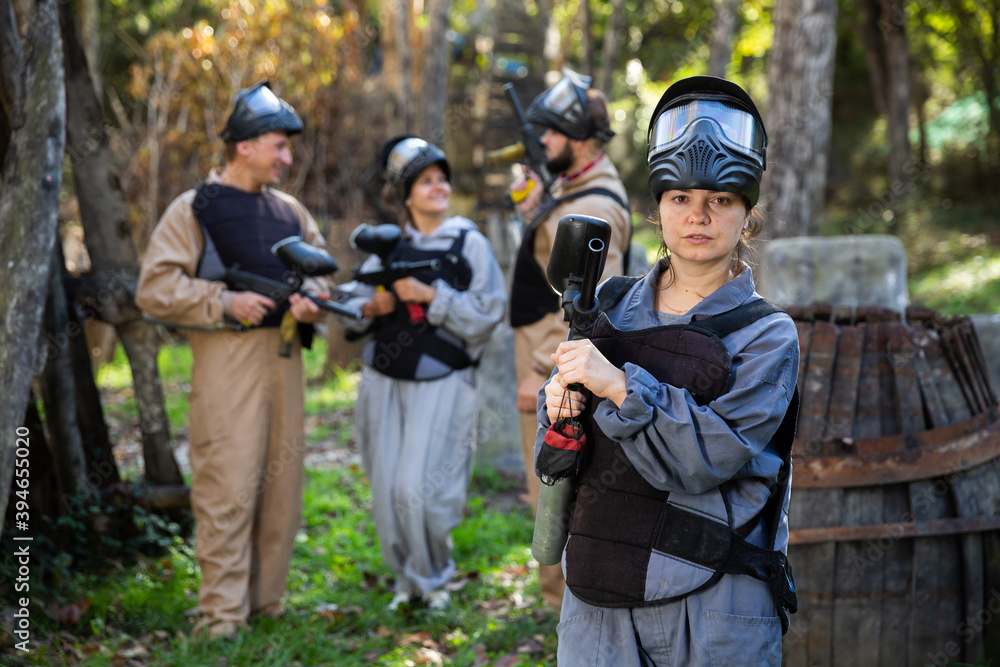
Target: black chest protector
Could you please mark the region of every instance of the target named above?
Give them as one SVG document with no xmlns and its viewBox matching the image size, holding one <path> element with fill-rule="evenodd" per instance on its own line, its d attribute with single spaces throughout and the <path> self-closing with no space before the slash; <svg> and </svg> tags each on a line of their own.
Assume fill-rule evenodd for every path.
<svg viewBox="0 0 1000 667">
<path fill-rule="evenodd" d="M 275 280 L 284 280 L 289 270 L 270 250 L 275 243 L 290 236 L 301 235 L 300 219 L 292 207 L 266 190 L 259 193 L 252 193 L 216 183 L 209 183 L 198 187 L 192 209 L 203 230 L 205 245 L 197 272 L 198 277 L 214 280 L 222 280 L 225 269 L 238 267 L 244 271 Z M 277 327 L 289 306 L 286 300 L 264 318 L 261 327 Z"/>
<path fill-rule="evenodd" d="M 515 260 L 510 297 L 510 323 L 515 328 L 530 325 L 542 319 L 545 315 L 559 311 L 561 307 L 560 297 L 556 295 L 549 283 L 544 267 L 540 267 L 534 256 L 534 245 L 537 229 L 556 206 L 589 195 L 603 195 L 612 199 L 629 212 L 629 204 L 608 188 L 597 187 L 579 191 L 557 199 L 551 200 L 526 228 Z M 629 257 L 627 249 L 623 259 L 624 267 L 628 267 Z"/>
<path fill-rule="evenodd" d="M 425 317 L 414 320 L 405 304 L 397 302 L 395 311 L 385 318 L 375 331 L 374 339 L 367 344 L 362 355 L 366 363 L 382 374 L 399 379 L 426 380 L 442 377 L 453 371 L 472 366 L 474 362 L 465 351 L 465 344 L 460 338 L 441 327 L 431 325 Z M 387 261 L 417 261 L 439 259 L 440 270 L 419 272 L 411 276 L 429 285 L 439 278 L 457 291 L 467 291 L 472 280 L 472 268 L 462 253 L 467 230 L 463 230 L 449 249 L 441 250 L 418 249 L 402 238 Z M 420 364 L 424 354 L 442 363 L 439 364 Z"/>
<path fill-rule="evenodd" d="M 670 494 L 649 484 L 631 464 L 620 444 L 603 434 L 592 415 L 598 401 L 591 400 L 584 422 L 591 436 L 578 476 L 578 490 L 565 554 L 567 584 L 576 596 L 596 606 L 629 607 L 665 603 L 714 584 L 725 572 L 747 574 L 770 583 L 783 625 L 787 628 L 787 611 L 795 611 L 796 601 L 786 556 L 772 549 L 790 476 L 790 455 L 798 406 L 797 391 L 773 440 L 782 456 L 782 471 L 763 510 L 745 526 L 733 526 L 731 514 L 712 520 L 667 501 Z M 756 300 L 721 314 L 678 325 L 669 325 L 628 332 L 617 329 L 603 312 L 597 319 L 591 340 L 610 362 L 619 368 L 629 361 L 649 371 L 658 381 L 688 390 L 700 406 L 708 403 L 730 390 L 732 370 L 731 358 L 721 339 L 761 318 L 781 310 L 764 300 Z M 699 565 L 706 575 L 681 594 L 651 600 L 647 590 L 648 567 L 654 551 Z M 764 519 L 770 536 L 769 550 L 756 547 L 743 539 Z M 601 306 L 604 310 L 607 290 L 616 279 L 612 279 L 601 291 Z"/>
</svg>

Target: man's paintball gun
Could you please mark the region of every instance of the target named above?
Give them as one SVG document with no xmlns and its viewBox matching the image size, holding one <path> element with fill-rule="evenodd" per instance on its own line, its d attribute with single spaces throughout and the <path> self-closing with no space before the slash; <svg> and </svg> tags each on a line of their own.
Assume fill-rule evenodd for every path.
<svg viewBox="0 0 1000 667">
<path fill-rule="evenodd" d="M 305 278 L 331 275 L 339 268 L 334 259 L 324 250 L 306 243 L 299 236 L 290 236 L 276 243 L 271 250 L 290 271 L 286 280 L 275 280 L 244 271 L 237 265 L 226 269 L 224 280 L 229 289 L 236 291 L 251 291 L 268 297 L 279 305 L 295 293 L 309 299 L 322 309 L 343 316 L 361 320 L 361 312 L 328 300 L 324 300 L 301 289 Z M 290 353 L 290 343 L 296 323 L 290 312 L 286 312 L 281 323 L 283 344 L 279 354 L 287 357 Z"/>
<path fill-rule="evenodd" d="M 561 295 L 565 318 L 569 325 L 568 340 L 590 338 L 599 310 L 596 288 L 604 268 L 611 231 L 609 223 L 602 219 L 581 215 L 566 215 L 560 219 L 547 268 L 547 276 L 553 290 Z M 567 458 L 565 453 L 543 451 L 538 460 L 537 469 L 542 479 L 532 542 L 532 553 L 539 563 L 549 565 L 559 564 L 568 535 L 572 504 L 576 489 L 575 472 L 584 438 L 578 437 L 577 449 Z M 582 427 L 574 420 L 565 420 L 563 437 L 583 436 Z M 569 390 L 582 392 L 585 388 L 579 384 L 571 384 Z M 550 446 L 548 436 L 543 449 Z M 556 454 L 550 460 L 547 454 Z"/>
<path fill-rule="evenodd" d="M 434 272 L 440 270 L 440 261 L 435 259 L 416 261 L 390 261 L 389 257 L 395 249 L 401 238 L 401 228 L 393 224 L 369 225 L 365 223 L 356 228 L 350 238 L 350 244 L 358 250 L 379 256 L 383 268 L 373 271 L 362 272 L 359 267 L 355 267 L 352 278 L 361 283 L 385 289 L 389 289 L 396 280 L 426 271 Z M 411 322 L 416 323 L 427 317 L 421 304 L 407 304 Z"/>
<path fill-rule="evenodd" d="M 528 165 L 541 180 L 545 193 L 550 193 L 554 178 L 548 170 L 545 149 L 534 130 L 533 125 L 529 122 L 514 90 L 513 84 L 508 82 L 504 85 L 504 89 L 510 101 L 519 125 L 520 141 L 506 147 L 484 153 L 484 162 L 488 165 L 495 165 L 504 164 L 525 158 Z M 516 204 L 526 196 L 529 190 L 525 190 L 518 200 L 513 193 L 512 198 Z"/>
</svg>

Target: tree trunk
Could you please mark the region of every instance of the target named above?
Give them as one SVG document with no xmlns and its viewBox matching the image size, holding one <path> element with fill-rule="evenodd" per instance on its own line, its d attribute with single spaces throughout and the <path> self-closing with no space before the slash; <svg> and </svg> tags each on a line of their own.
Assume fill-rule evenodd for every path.
<svg viewBox="0 0 1000 667">
<path fill-rule="evenodd" d="M 725 78 L 727 67 L 732 57 L 733 43 L 736 35 L 739 0 L 714 0 L 714 16 L 712 27 L 708 75 Z"/>
<path fill-rule="evenodd" d="M 102 96 L 103 84 L 101 78 L 101 70 L 99 56 L 101 48 L 100 29 L 100 9 L 98 0 L 79 0 L 78 6 L 80 35 L 86 60 L 96 96 L 99 100 Z"/>
<path fill-rule="evenodd" d="M 87 465 L 87 476 L 88 486 L 80 490 L 77 500 L 81 501 L 96 490 L 108 487 L 120 481 L 119 472 L 114 457 L 98 389 L 94 380 L 94 371 L 84 323 L 77 314 L 75 304 L 68 309 L 69 326 L 84 333 L 69 338 L 70 356 L 76 387 L 77 419 L 79 425 L 83 451 Z M 68 283 L 66 289 L 67 299 L 74 304 L 74 295 Z"/>
<path fill-rule="evenodd" d="M 394 0 L 398 8 L 393 15 L 394 19 L 392 27 L 394 43 L 397 61 L 396 85 L 393 89 L 396 103 L 396 115 L 403 132 L 412 130 L 414 119 L 414 114 L 412 104 L 413 90 L 412 81 L 413 61 L 411 45 L 411 13 L 412 9 L 410 0 Z"/>
<path fill-rule="evenodd" d="M 776 0 L 772 15 L 775 26 L 774 39 L 768 75 L 769 105 L 766 125 L 769 131 L 768 162 L 762 186 L 762 202 L 770 209 L 771 217 L 766 233 L 769 238 L 818 234 L 825 202 L 825 189 L 832 120 L 831 104 L 836 36 L 837 0 Z"/>
<path fill-rule="evenodd" d="M 77 325 L 71 325 L 68 315 L 69 306 L 63 284 L 65 262 L 60 244 L 56 242 L 53 247 L 48 284 L 48 293 L 43 314 L 43 349 L 45 364 L 40 380 L 41 392 L 59 487 L 62 497 L 77 496 L 86 486 L 86 474 L 87 468 L 77 416 L 76 386 L 71 355 L 70 340 L 83 336 L 83 329 Z"/>
<path fill-rule="evenodd" d="M 864 21 L 861 32 L 876 107 L 887 119 L 890 149 L 887 173 L 891 199 L 895 200 L 908 191 L 913 172 L 909 139 L 910 77 L 908 40 L 905 32 L 907 18 L 901 0 L 865 0 L 860 4 Z"/>
<path fill-rule="evenodd" d="M 853 21 L 849 21 L 855 32 L 859 34 L 863 47 L 868 70 L 873 99 L 878 112 L 883 115 L 887 115 L 887 99 L 886 95 L 887 83 L 887 68 L 885 60 L 885 52 L 879 32 L 879 20 L 882 0 L 862 0 L 859 4 L 862 17 L 862 24 L 858 25 Z"/>
<path fill-rule="evenodd" d="M 907 193 L 911 186 L 910 181 L 914 172 L 911 162 L 911 152 L 909 138 L 910 81 L 909 50 L 906 29 L 907 16 L 904 11 L 904 0 L 882 0 L 882 10 L 889 22 L 885 35 L 886 60 L 888 70 L 887 103 L 887 116 L 890 144 L 889 171 L 890 188 L 893 193 Z"/>
<path fill-rule="evenodd" d="M 18 36 L 17 19 L 12 5 L 7 1 L 0 9 L 0 34 L 12 36 L 0 41 L 0 110 L 3 116 L 0 128 L 0 155 L 6 155 L 14 125 L 14 120 L 22 107 L 24 94 L 24 83 L 22 79 L 23 57 L 20 38 Z"/>
<path fill-rule="evenodd" d="M 4 387 L 5 398 L 0 405 L 0 487 L 0 517 L 5 515 L 13 473 L 15 433 L 24 418 L 32 377 L 36 371 L 37 347 L 46 297 L 52 247 L 56 240 L 57 218 L 65 141 L 65 96 L 62 45 L 59 34 L 57 0 L 39 0 L 34 8 L 27 38 L 26 61 L 15 72 L 23 72 L 23 105 L 14 112 L 11 142 L 4 160 L 2 201 L 0 205 L 0 313 L 4 314 L 6 325 L 0 329 L 0 386 Z M 5 32 L 0 39 L 6 50 L 19 39 L 12 25 L 2 25 Z M 11 15 L 9 0 L 0 15 Z M 7 60 L 5 68 L 15 64 Z"/>
<path fill-rule="evenodd" d="M 66 510 L 65 496 L 59 493 L 59 486 L 56 474 L 56 467 L 37 406 L 37 399 L 34 392 L 30 392 L 23 424 L 27 431 L 27 437 L 30 442 L 28 459 L 31 472 L 30 476 L 28 502 L 29 529 L 33 532 L 30 519 L 34 517 L 57 517 Z"/>
<path fill-rule="evenodd" d="M 612 8 L 612 13 L 609 19 L 609 23 L 603 39 L 602 54 L 603 61 L 597 88 L 610 98 L 612 97 L 613 76 L 617 63 L 617 59 L 621 46 L 618 39 L 619 33 L 622 29 L 624 21 L 624 8 L 625 0 L 611 0 Z"/>
<path fill-rule="evenodd" d="M 426 140 L 438 146 L 444 146 L 444 116 L 448 79 L 447 74 L 450 52 L 447 34 L 451 4 L 451 0 L 428 0 L 429 23 L 423 56 L 420 115 L 418 134 Z"/>
<path fill-rule="evenodd" d="M 583 57 L 584 67 L 584 74 L 592 77 L 594 73 L 594 41 L 592 33 L 592 13 L 589 0 L 581 0 L 578 15 L 582 37 L 584 53 Z"/>
<path fill-rule="evenodd" d="M 103 116 L 101 104 L 95 93 L 77 26 L 69 6 L 64 3 L 61 14 L 61 24 L 66 47 L 66 88 L 68 102 L 67 133 L 80 212 L 93 273 L 113 275 L 121 288 L 132 288 L 138 275 L 139 266 L 126 205 L 123 198 L 107 136 L 102 131 Z M 119 291 L 118 310 L 124 315 L 115 324 L 131 367 L 142 436 L 146 481 L 152 485 L 181 484 L 183 479 L 172 451 L 163 395 L 156 362 L 159 342 L 155 328 L 141 318 L 141 313 L 135 308 L 130 290 Z"/>
</svg>

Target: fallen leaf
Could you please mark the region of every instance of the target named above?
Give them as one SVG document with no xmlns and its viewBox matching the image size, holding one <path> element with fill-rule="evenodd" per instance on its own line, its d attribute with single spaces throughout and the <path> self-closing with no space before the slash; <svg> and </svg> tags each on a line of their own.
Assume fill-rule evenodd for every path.
<svg viewBox="0 0 1000 667">
<path fill-rule="evenodd" d="M 415 659 L 415 664 L 427 664 L 440 665 L 444 664 L 444 657 L 439 651 L 424 647 L 418 650 Z"/>
<path fill-rule="evenodd" d="M 483 667 L 489 664 L 489 657 L 486 648 L 484 644 L 479 643 L 474 645 L 472 649 L 475 655 L 474 667 Z"/>
<path fill-rule="evenodd" d="M 362 591 L 368 591 L 374 589 L 378 584 L 378 576 L 371 572 L 365 571 L 362 575 L 362 581 L 359 587 Z"/>
<path fill-rule="evenodd" d="M 127 659 L 133 659 L 148 656 L 148 650 L 143 646 L 138 645 L 123 649 L 118 652 L 118 656 Z"/>
<path fill-rule="evenodd" d="M 445 589 L 451 592 L 459 591 L 465 588 L 469 582 L 469 579 L 463 579 L 459 580 L 446 582 Z"/>
<path fill-rule="evenodd" d="M 397 643 L 400 645 L 416 644 L 418 643 L 425 647 L 432 648 L 437 648 L 438 644 L 433 639 L 429 633 L 425 631 L 421 631 L 402 637 Z"/>
<path fill-rule="evenodd" d="M 515 652 L 519 654 L 531 654 L 542 653 L 544 650 L 544 645 L 539 639 L 535 637 L 525 638 L 518 641 L 515 646 Z"/>
<path fill-rule="evenodd" d="M 65 628 L 69 629 L 75 626 L 89 609 L 92 604 L 87 597 L 59 608 L 57 611 L 59 621 Z"/>
</svg>

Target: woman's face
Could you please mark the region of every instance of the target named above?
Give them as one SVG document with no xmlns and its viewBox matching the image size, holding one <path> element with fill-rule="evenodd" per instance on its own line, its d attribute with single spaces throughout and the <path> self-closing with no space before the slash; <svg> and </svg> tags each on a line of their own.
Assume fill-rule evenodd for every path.
<svg viewBox="0 0 1000 667">
<path fill-rule="evenodd" d="M 407 201 L 407 205 L 413 213 L 422 214 L 441 214 L 447 212 L 449 206 L 452 189 L 444 172 L 439 165 L 431 165 L 422 171 L 412 184 L 409 197 Z"/>
<path fill-rule="evenodd" d="M 734 193 L 691 189 L 687 190 L 668 190 L 662 194 L 659 205 L 660 223 L 664 243 L 671 252 L 671 263 L 686 262 L 696 265 L 709 265 L 730 261 L 749 216 L 742 198 Z"/>
</svg>

